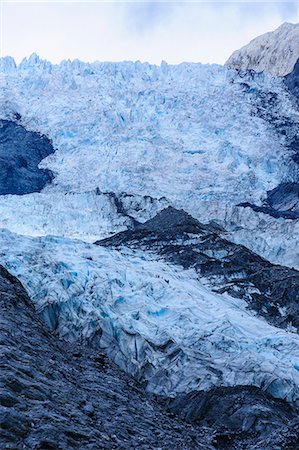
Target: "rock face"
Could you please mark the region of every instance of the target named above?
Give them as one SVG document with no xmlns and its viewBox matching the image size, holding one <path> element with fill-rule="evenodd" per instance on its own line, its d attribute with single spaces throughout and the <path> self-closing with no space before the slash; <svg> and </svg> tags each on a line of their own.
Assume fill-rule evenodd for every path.
<svg viewBox="0 0 299 450">
<path fill-rule="evenodd" d="M 274 31 L 266 33 L 254 39 L 248 44 L 242 48 L 234 52 L 225 64 L 231 68 L 247 70 L 251 69 L 257 72 L 268 72 L 275 76 L 284 76 L 292 72 L 296 62 L 299 57 L 299 24 L 285 23 Z"/>
<path fill-rule="evenodd" d="M 248 202 L 241 203 L 237 206 L 247 207 L 251 207 L 254 211 L 263 213 L 268 214 L 275 218 L 291 219 L 295 220 L 299 218 L 299 183 L 292 182 L 294 183 L 283 183 L 279 185 L 275 188 L 267 193 L 267 197 L 262 206 L 255 205 Z M 294 156 L 297 158 L 297 154 Z"/>
<path fill-rule="evenodd" d="M 292 72 L 288 74 L 285 78 L 285 82 L 289 89 L 295 96 L 299 98 L 299 58 L 298 58 L 296 63 Z"/>
<path fill-rule="evenodd" d="M 0 443 L 1 449 L 51 449 L 55 450 L 84 449 L 92 450 L 105 449 L 197 449 L 208 450 L 229 448 L 250 450 L 257 441 L 264 448 L 272 448 L 279 440 L 287 448 L 295 448 L 297 441 L 298 422 L 295 411 L 284 402 L 271 398 L 256 388 L 241 386 L 234 388 L 212 390 L 208 393 L 195 392 L 172 399 L 159 398 L 159 403 L 144 393 L 142 387 L 108 362 L 104 355 L 89 348 L 60 341 L 40 322 L 27 294 L 19 281 L 0 265 L 0 299 L 1 313 L 0 317 L 1 369 L 0 375 L 1 389 L 1 422 Z M 173 414 L 168 414 L 166 408 Z"/>
<path fill-rule="evenodd" d="M 26 194 L 41 191 L 53 178 L 52 171 L 45 169 L 39 169 L 38 164 L 46 157 L 55 152 L 51 142 L 47 137 L 35 132 L 28 131 L 22 126 L 14 122 L 7 120 L 0 120 L 0 195 L 11 194 Z"/>
<path fill-rule="evenodd" d="M 242 448 L 246 448 L 250 439 L 252 443 L 252 448 L 267 450 L 274 449 L 296 449 L 299 444 L 299 421 L 296 413 L 288 408 L 283 402 L 278 402 L 255 387 L 241 386 L 233 388 L 220 388 L 214 389 L 207 393 L 195 392 L 180 396 L 169 402 L 169 408 L 177 413 L 182 417 L 191 422 L 216 427 L 217 433 L 213 441 L 215 446 L 222 449 L 236 449 L 241 447 L 239 440 L 243 438 L 247 444 Z"/>
<path fill-rule="evenodd" d="M 168 261 L 182 266 L 186 269 L 192 267 L 197 271 L 199 278 L 205 278 L 216 291 L 222 293 L 226 292 L 235 297 L 242 298 L 255 310 L 269 322 L 277 326 L 286 327 L 292 325 L 299 328 L 299 272 L 290 268 L 274 265 L 242 246 L 232 243 L 221 237 L 221 231 L 210 225 L 204 225 L 183 211 L 169 207 L 160 212 L 157 216 L 143 224 L 137 225 L 135 229 L 122 232 L 110 238 L 95 242 L 99 245 L 118 248 L 122 246 L 154 252 Z M 273 193 L 270 198 L 273 203 L 280 197 Z"/>
</svg>

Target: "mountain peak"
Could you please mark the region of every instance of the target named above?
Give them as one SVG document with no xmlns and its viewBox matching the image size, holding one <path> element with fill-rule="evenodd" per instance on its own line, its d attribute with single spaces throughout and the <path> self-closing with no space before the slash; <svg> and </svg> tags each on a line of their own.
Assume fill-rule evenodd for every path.
<svg viewBox="0 0 299 450">
<path fill-rule="evenodd" d="M 299 58 L 299 23 L 296 24 L 285 22 L 275 30 L 264 34 L 255 38 L 246 45 L 232 54 L 226 63 L 227 66 L 238 69 L 251 69 L 259 72 L 263 71 L 268 72 L 275 76 L 284 76 L 293 71 L 296 62 Z"/>
<path fill-rule="evenodd" d="M 285 22 L 281 24 L 275 31 L 280 30 L 288 30 L 293 29 L 297 27 L 298 27 L 299 24 L 295 24 L 290 22 Z"/>
</svg>

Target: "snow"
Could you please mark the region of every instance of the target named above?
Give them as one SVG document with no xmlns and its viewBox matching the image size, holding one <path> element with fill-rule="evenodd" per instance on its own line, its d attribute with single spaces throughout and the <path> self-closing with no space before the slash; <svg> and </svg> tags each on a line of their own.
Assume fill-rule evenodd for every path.
<svg viewBox="0 0 299 450">
<path fill-rule="evenodd" d="M 128 213 L 143 222 L 168 204 L 184 209 L 201 221 L 222 220 L 230 233 L 234 230 L 234 238 L 254 249 L 258 246 L 259 252 L 275 262 L 299 266 L 297 240 L 284 234 L 286 229 L 296 231 L 296 224 L 286 226 L 261 214 L 251 213 L 250 220 L 253 224 L 247 233 L 248 211 L 237 212 L 235 204 L 248 201 L 259 205 L 267 192 L 283 181 L 298 180 L 298 170 L 292 160 L 288 145 L 298 132 L 299 118 L 294 99 L 287 93 L 281 81 L 266 74 L 249 75 L 215 65 L 187 64 L 172 67 L 164 63 L 160 66 L 130 62 L 118 63 L 88 63 L 64 61 L 59 65 L 53 65 L 33 55 L 17 67 L 11 58 L 2 58 L 0 65 L 0 118 L 13 118 L 16 112 L 22 115 L 21 124 L 28 129 L 43 133 L 52 138 L 56 153 L 43 160 L 40 166 L 53 170 L 56 177 L 53 185 L 48 187 L 40 194 L 32 194 L 22 197 L 8 196 L 0 198 L 0 226 L 16 232 L 36 236 L 51 234 L 92 241 L 123 229 L 129 224 L 127 218 L 119 216 L 113 204 L 105 196 L 96 198 L 94 193 L 97 188 L 103 192 L 126 193 L 131 195 Z M 270 236 L 259 235 L 262 223 L 268 223 L 275 236 L 274 249 Z M 269 106 L 264 97 L 273 94 L 277 98 Z M 156 199 L 154 206 L 142 199 L 145 195 Z M 287 130 L 282 134 L 281 129 L 287 124 Z M 278 248 L 278 242 L 282 242 L 283 249 Z M 244 231 L 235 233 L 237 227 Z M 240 221 L 236 224 L 236 214 Z"/>
<path fill-rule="evenodd" d="M 299 24 L 285 23 L 274 31 L 266 33 L 253 39 L 250 43 L 233 53 L 228 60 L 226 64 L 230 67 L 240 69 L 251 69 L 258 72 L 265 71 L 270 73 L 275 76 L 284 76 L 292 72 L 296 62 L 299 58 Z"/>
<path fill-rule="evenodd" d="M 227 296 L 214 293 L 201 284 L 193 270 L 183 270 L 160 261 L 152 261 L 148 255 L 128 250 L 120 252 L 60 237 L 33 238 L 21 236 L 2 230 L 0 234 L 0 247 L 1 261 L 9 271 L 20 279 L 29 293 L 41 317 L 62 337 L 71 341 L 78 340 L 87 341 L 96 348 L 104 348 L 111 359 L 128 372 L 145 382 L 149 391 L 163 395 L 171 395 L 196 389 L 207 390 L 215 386 L 258 385 L 276 397 L 286 399 L 290 402 L 299 402 L 299 338 L 296 334 L 273 327 L 246 310 L 244 301 Z"/>
<path fill-rule="evenodd" d="M 222 235 L 230 241 L 243 245 L 275 264 L 285 265 L 299 269 L 299 220 L 288 220 L 281 218 L 277 219 L 262 213 L 255 212 L 250 208 L 245 208 L 223 203 L 218 201 L 198 201 L 194 207 L 194 214 L 201 222 L 206 223 L 213 220 L 227 231 Z"/>
<path fill-rule="evenodd" d="M 0 228 L 6 228 L 15 233 L 32 236 L 42 236 L 49 235 L 70 237 L 92 243 L 99 239 L 107 237 L 117 232 L 123 231 L 132 224 L 128 216 L 118 213 L 113 197 L 106 193 L 97 193 L 97 191 L 91 191 L 82 193 L 71 192 L 62 194 L 58 192 L 44 192 L 21 196 L 13 195 L 0 196 Z M 129 196 L 122 193 L 118 198 L 121 202 L 126 213 L 132 217 L 143 222 L 153 217 L 159 211 L 168 206 L 166 199 L 156 199 L 137 195 Z"/>
</svg>

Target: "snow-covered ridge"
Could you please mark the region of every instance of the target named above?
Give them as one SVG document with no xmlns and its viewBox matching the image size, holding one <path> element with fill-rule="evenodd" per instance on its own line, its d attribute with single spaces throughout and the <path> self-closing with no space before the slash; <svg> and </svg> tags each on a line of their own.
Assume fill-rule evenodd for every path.
<svg viewBox="0 0 299 450">
<path fill-rule="evenodd" d="M 0 234 L 0 247 L 1 261 L 9 271 L 21 280 L 42 317 L 59 335 L 71 341 L 79 340 L 88 341 L 96 348 L 101 347 L 121 367 L 146 383 L 149 391 L 164 395 L 170 395 L 197 390 L 208 390 L 214 386 L 255 385 L 275 396 L 296 404 L 299 398 L 299 338 L 296 334 L 273 327 L 247 310 L 245 302 L 231 297 L 214 293 L 201 284 L 193 270 L 183 270 L 159 261 L 152 260 L 143 252 L 117 251 L 62 238 L 26 238 L 2 230 Z"/>
<path fill-rule="evenodd" d="M 251 69 L 258 72 L 265 71 L 270 73 L 275 76 L 284 76 L 292 72 L 296 62 L 299 58 L 299 24 L 285 23 L 272 32 L 269 32 L 255 38 L 248 44 L 240 49 L 235 51 L 230 57 L 226 63 L 227 66 L 238 69 Z"/>
</svg>

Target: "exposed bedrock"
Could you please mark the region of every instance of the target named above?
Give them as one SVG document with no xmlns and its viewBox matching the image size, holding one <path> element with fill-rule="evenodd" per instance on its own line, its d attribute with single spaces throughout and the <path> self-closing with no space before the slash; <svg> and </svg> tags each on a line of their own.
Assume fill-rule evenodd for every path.
<svg viewBox="0 0 299 450">
<path fill-rule="evenodd" d="M 46 185 L 52 181 L 53 175 L 51 171 L 46 169 L 39 169 L 38 164 L 49 155 L 55 152 L 50 140 L 45 136 L 38 133 L 26 130 L 23 126 L 8 120 L 0 120 L 0 195 L 9 194 L 16 194 L 20 195 L 35 192 L 40 192 Z"/>
<path fill-rule="evenodd" d="M 234 449 L 239 439 L 252 440 L 252 448 L 259 449 L 295 449 L 299 444 L 299 422 L 297 413 L 282 401 L 278 401 L 254 386 L 237 386 L 235 387 L 222 387 L 213 389 L 208 392 L 193 392 L 180 396 L 168 402 L 169 409 L 188 421 L 216 428 L 218 432 L 213 442 L 218 448 L 229 449 Z"/>
<path fill-rule="evenodd" d="M 294 67 L 293 71 L 284 78 L 285 82 L 289 89 L 295 96 L 299 98 L 299 59 L 298 59 Z"/>
<path fill-rule="evenodd" d="M 144 391 L 142 387 L 109 362 L 99 351 L 58 340 L 37 317 L 30 299 L 19 281 L 0 265 L 0 276 L 1 370 L 0 374 L 1 390 L 1 421 L 0 444 L 2 449 L 90 449 L 171 449 L 251 449 L 256 448 L 271 449 L 275 448 L 286 449 L 295 448 L 298 443 L 298 421 L 295 410 L 285 402 L 270 397 L 257 388 L 246 386 L 213 389 L 208 392 L 194 392 L 172 399 L 160 398 L 158 403 Z M 167 413 L 167 407 L 173 415 Z"/>
<path fill-rule="evenodd" d="M 283 76 L 291 72 L 299 55 L 299 24 L 285 22 L 276 29 L 263 34 L 250 41 L 247 45 L 237 50 L 231 55 L 226 64 L 231 67 L 248 70 L 249 69 L 259 72 L 268 72 L 277 77 Z"/>
<path fill-rule="evenodd" d="M 299 183 L 292 182 L 290 183 L 282 183 L 272 190 L 267 192 L 267 198 L 262 206 L 258 206 L 247 202 L 239 204 L 238 206 L 251 207 L 254 211 L 258 212 L 262 212 L 270 215 L 275 218 L 295 219 L 299 219 Z"/>
<path fill-rule="evenodd" d="M 292 326 L 299 327 L 299 272 L 293 269 L 273 264 L 241 245 L 237 245 L 222 238 L 220 230 L 211 225 L 205 225 L 193 218 L 184 211 L 168 207 L 153 218 L 143 224 L 138 225 L 134 230 L 129 230 L 116 234 L 110 238 L 95 242 L 99 245 L 115 247 L 126 246 L 133 248 L 139 248 L 156 253 L 172 263 L 178 264 L 186 268 L 195 268 L 200 278 L 206 279 L 208 284 L 216 291 L 222 293 L 226 292 L 232 296 L 242 298 L 247 302 L 248 306 L 264 317 L 270 323 L 284 328 Z"/>
</svg>

